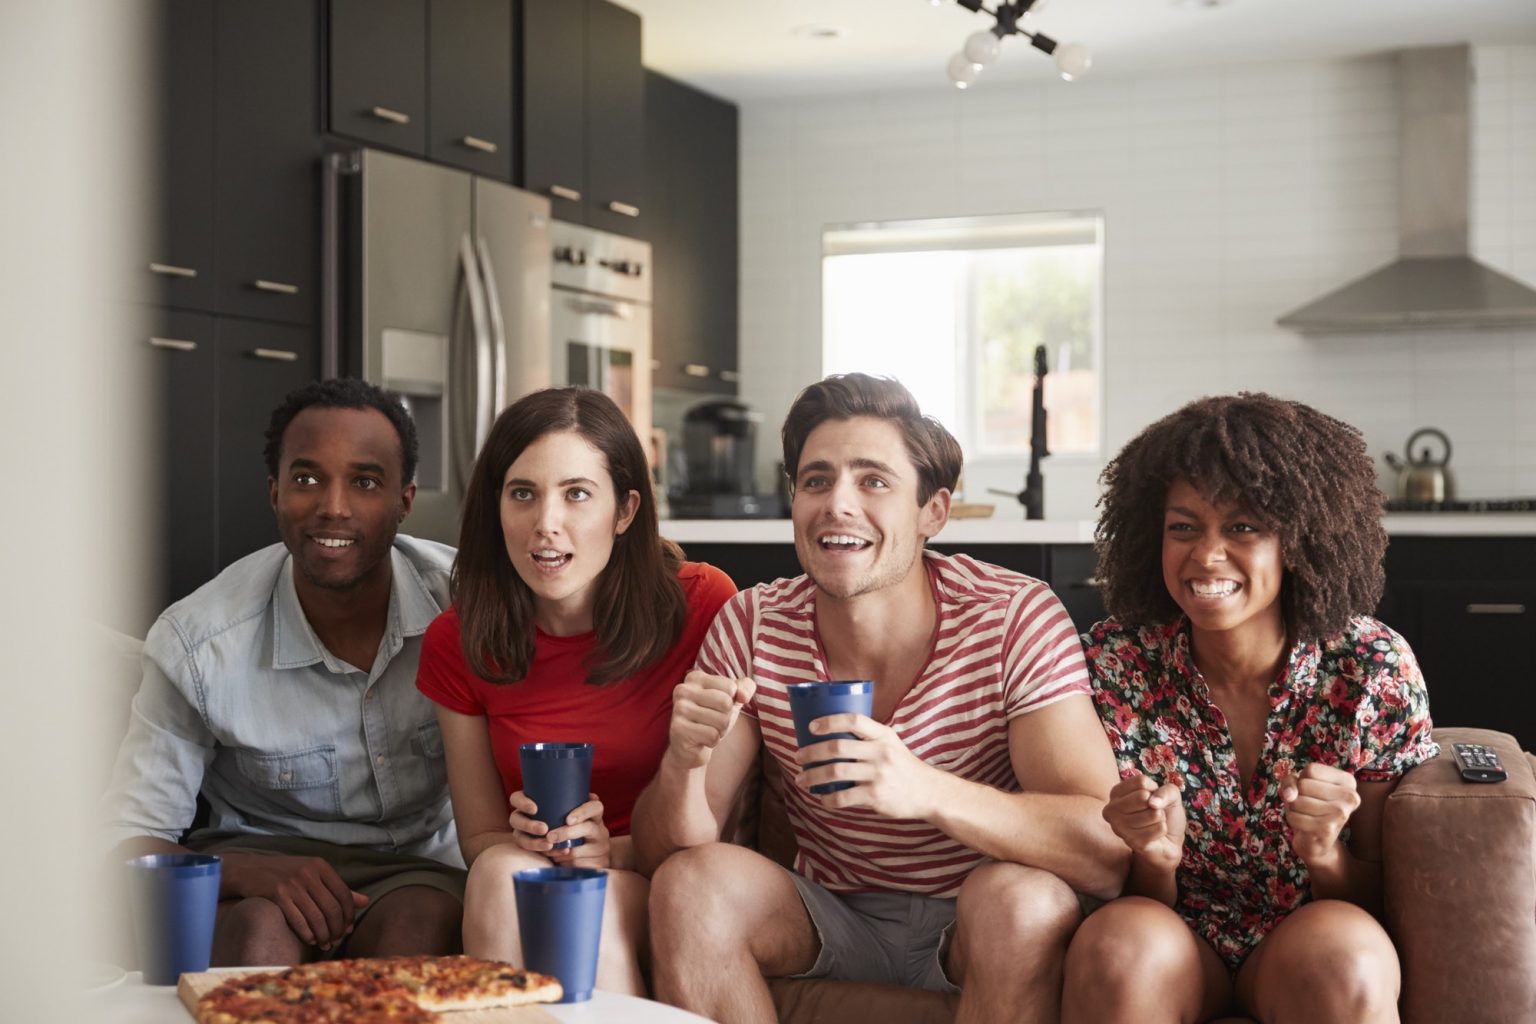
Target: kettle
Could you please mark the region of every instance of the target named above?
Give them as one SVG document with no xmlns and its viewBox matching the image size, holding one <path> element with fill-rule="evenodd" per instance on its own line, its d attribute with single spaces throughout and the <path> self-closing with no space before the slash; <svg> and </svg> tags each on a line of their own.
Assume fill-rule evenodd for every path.
<svg viewBox="0 0 1536 1024">
<path fill-rule="evenodd" d="M 1412 433 L 1405 444 L 1407 463 L 1391 452 L 1385 453 L 1385 461 L 1398 473 L 1397 496 L 1411 501 L 1432 502 L 1451 501 L 1454 497 L 1454 481 L 1447 467 L 1451 454 L 1451 445 L 1446 434 L 1438 429 L 1427 426 Z M 1414 455 L 1415 444 L 1421 439 L 1437 439 L 1444 452 L 1438 459 L 1432 457 L 1430 446 L 1426 445 L 1419 449 L 1418 457 Z"/>
</svg>

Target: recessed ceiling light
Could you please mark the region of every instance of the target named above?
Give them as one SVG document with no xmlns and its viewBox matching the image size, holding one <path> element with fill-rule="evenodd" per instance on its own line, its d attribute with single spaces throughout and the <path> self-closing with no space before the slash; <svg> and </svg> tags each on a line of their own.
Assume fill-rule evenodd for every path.
<svg viewBox="0 0 1536 1024">
<path fill-rule="evenodd" d="M 840 27 L 816 24 L 795 26 L 792 30 L 792 35 L 801 39 L 832 40 L 841 38 L 847 35 L 846 30 Z"/>
<path fill-rule="evenodd" d="M 1192 9 L 1210 9 L 1227 5 L 1231 0 L 1171 0 L 1173 6 Z"/>
</svg>

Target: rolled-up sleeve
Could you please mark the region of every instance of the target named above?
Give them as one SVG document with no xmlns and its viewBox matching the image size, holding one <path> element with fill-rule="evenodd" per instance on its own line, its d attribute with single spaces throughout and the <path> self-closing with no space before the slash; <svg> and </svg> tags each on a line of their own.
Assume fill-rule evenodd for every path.
<svg viewBox="0 0 1536 1024">
<path fill-rule="evenodd" d="M 127 730 L 117 756 L 101 813 L 107 845 L 111 846 L 133 837 L 154 837 L 176 843 L 192 822 L 203 776 L 214 755 L 215 738 L 199 709 L 199 684 L 189 652 L 172 624 L 163 618 L 151 629 L 144 646 L 142 681 L 131 705 Z"/>
</svg>

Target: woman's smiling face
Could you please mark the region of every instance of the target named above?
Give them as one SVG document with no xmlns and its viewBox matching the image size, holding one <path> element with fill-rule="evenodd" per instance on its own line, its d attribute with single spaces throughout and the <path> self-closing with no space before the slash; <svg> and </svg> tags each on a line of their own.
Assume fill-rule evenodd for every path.
<svg viewBox="0 0 1536 1024">
<path fill-rule="evenodd" d="M 1213 505 L 1188 481 L 1180 480 L 1171 485 L 1165 498 L 1161 565 L 1166 588 L 1197 630 L 1217 632 L 1250 627 L 1272 630 L 1283 627 L 1280 597 L 1285 568 L 1278 535 L 1248 510 L 1236 505 Z"/>
</svg>

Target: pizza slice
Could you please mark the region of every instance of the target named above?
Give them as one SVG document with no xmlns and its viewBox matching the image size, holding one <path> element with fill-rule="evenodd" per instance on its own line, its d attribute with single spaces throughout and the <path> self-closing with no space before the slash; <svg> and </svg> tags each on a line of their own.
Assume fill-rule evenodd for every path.
<svg viewBox="0 0 1536 1024">
<path fill-rule="evenodd" d="M 484 1009 L 558 1001 L 564 993 L 558 979 L 519 968 L 504 962 L 487 960 L 466 956 L 444 957 L 422 956 L 396 958 L 386 961 L 390 977 L 410 991 L 417 1004 L 424 1009 L 439 1012 Z"/>
</svg>

